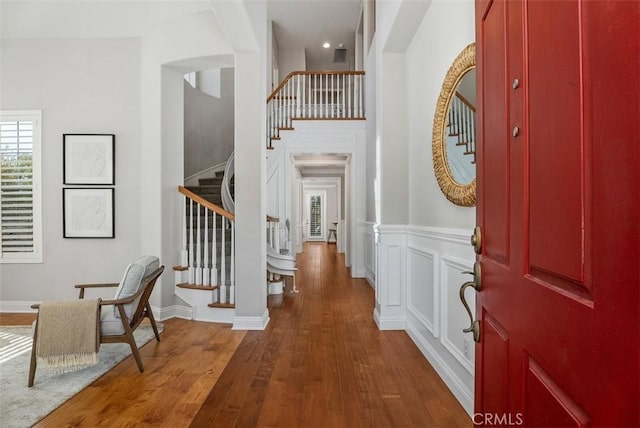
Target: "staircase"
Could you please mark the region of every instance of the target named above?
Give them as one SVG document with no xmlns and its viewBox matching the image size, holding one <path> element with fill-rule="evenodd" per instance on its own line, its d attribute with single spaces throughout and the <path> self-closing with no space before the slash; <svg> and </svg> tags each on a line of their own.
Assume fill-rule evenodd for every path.
<svg viewBox="0 0 640 428">
<path fill-rule="evenodd" d="M 183 200 L 185 211 L 183 222 L 183 249 L 181 253 L 181 265 L 175 267 L 176 294 L 192 306 L 194 319 L 218 322 L 232 322 L 235 311 L 234 219 L 234 215 L 222 208 L 222 188 L 224 172 L 215 172 L 215 177 L 199 179 L 199 186 L 179 187 L 179 192 L 184 196 Z M 233 182 L 229 187 L 233 192 Z"/>
</svg>

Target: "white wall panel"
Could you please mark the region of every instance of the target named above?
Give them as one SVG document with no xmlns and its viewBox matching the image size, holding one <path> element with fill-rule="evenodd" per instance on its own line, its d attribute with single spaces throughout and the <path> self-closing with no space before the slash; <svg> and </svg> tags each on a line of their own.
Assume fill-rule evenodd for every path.
<svg viewBox="0 0 640 428">
<path fill-rule="evenodd" d="M 459 298 L 459 289 L 463 283 L 471 279 L 471 276 L 466 275 L 461 272 L 473 270 L 468 261 L 451 256 L 442 256 L 441 261 L 441 277 L 440 281 L 442 294 L 442 300 L 440 305 L 442 309 L 441 315 L 442 331 L 441 341 L 443 345 L 460 363 L 469 373 L 473 373 L 473 346 L 469 346 L 474 343 L 470 333 L 463 333 L 462 330 L 470 325 L 468 316 Z M 475 306 L 475 295 L 473 291 L 467 290 L 466 297 L 473 314 Z M 465 340 L 468 351 L 465 352 Z"/>
<path fill-rule="evenodd" d="M 407 253 L 408 273 L 407 282 L 408 290 L 407 309 L 412 312 L 415 317 L 422 322 L 427 329 L 434 337 L 438 337 L 440 321 L 439 316 L 439 310 L 440 306 L 438 280 L 439 280 L 439 254 L 424 248 L 409 245 Z"/>
</svg>

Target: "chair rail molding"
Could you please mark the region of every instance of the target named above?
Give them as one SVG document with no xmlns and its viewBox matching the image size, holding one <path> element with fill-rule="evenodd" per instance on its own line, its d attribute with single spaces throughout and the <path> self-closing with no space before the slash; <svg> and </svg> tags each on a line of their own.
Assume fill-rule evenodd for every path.
<svg viewBox="0 0 640 428">
<path fill-rule="evenodd" d="M 376 277 L 374 320 L 380 330 L 404 330 L 406 322 L 406 248 L 407 244 L 406 227 L 402 225 L 387 225 L 377 224 L 373 226 L 377 251 L 375 279 Z"/>
</svg>

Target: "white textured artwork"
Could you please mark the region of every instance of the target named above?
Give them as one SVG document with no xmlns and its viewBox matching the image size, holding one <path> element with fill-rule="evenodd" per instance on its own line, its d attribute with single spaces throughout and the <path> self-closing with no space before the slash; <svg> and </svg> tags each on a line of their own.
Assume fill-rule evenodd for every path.
<svg viewBox="0 0 640 428">
<path fill-rule="evenodd" d="M 63 188 L 64 196 L 64 237 L 71 238 L 88 238 L 92 237 L 97 238 L 114 238 L 113 201 L 113 189 Z"/>
<path fill-rule="evenodd" d="M 103 135 L 93 135 L 65 134 L 63 143 L 64 145 L 64 184 L 115 184 L 114 177 L 114 152 L 115 136 L 111 134 Z"/>
</svg>

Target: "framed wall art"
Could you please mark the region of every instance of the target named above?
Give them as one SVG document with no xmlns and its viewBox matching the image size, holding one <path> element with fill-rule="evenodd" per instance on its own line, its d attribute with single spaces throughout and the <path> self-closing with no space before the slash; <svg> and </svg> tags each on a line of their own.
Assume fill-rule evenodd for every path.
<svg viewBox="0 0 640 428">
<path fill-rule="evenodd" d="M 67 185 L 115 185 L 115 134 L 63 134 L 63 183 Z"/>
<path fill-rule="evenodd" d="M 114 188 L 63 188 L 63 238 L 115 238 L 115 226 L 114 215 L 115 207 Z"/>
</svg>

